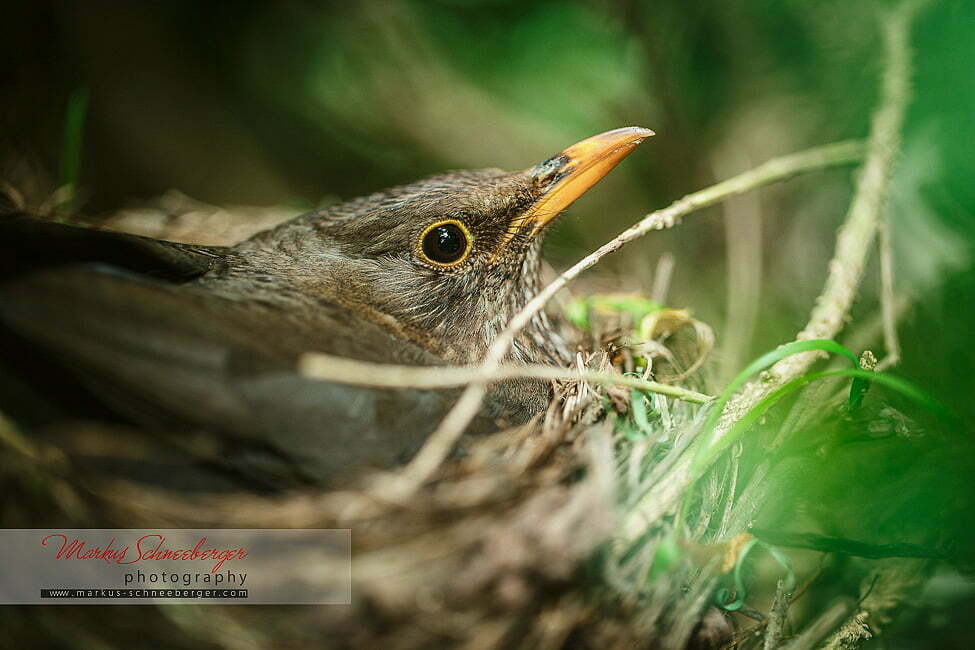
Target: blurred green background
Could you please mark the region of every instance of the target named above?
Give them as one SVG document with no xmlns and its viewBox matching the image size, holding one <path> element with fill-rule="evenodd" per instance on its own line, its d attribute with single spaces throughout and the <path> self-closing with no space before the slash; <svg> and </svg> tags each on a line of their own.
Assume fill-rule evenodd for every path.
<svg viewBox="0 0 975 650">
<path fill-rule="evenodd" d="M 524 168 L 585 137 L 617 126 L 646 125 L 659 133 L 558 222 L 547 242 L 548 259 L 558 268 L 571 263 L 653 209 L 776 155 L 867 133 L 881 64 L 876 16 L 886 3 L 827 0 L 740 0 L 735 2 L 619 1 L 432 0 L 411 2 L 131 3 L 16 3 L 4 7 L 0 45 L 0 173 L 37 202 L 74 174 L 64 143 L 70 97 L 87 98 L 77 170 L 80 210 L 96 216 L 151 199 L 173 188 L 210 204 L 284 205 L 301 210 L 453 168 Z M 975 355 L 971 333 L 975 317 L 975 4 L 971 0 L 941 0 L 924 12 L 914 31 L 916 58 L 915 91 L 889 204 L 904 361 L 894 370 L 941 398 L 969 423 L 975 420 Z M 588 290 L 648 289 L 660 254 L 673 252 L 677 263 L 667 302 L 690 310 L 716 330 L 715 371 L 726 380 L 756 355 L 790 339 L 803 325 L 822 284 L 853 182 L 849 168 L 813 174 L 736 199 L 695 216 L 675 230 L 652 234 L 607 261 L 582 284 Z M 884 355 L 878 317 L 879 284 L 875 255 L 843 342 Z"/>
</svg>

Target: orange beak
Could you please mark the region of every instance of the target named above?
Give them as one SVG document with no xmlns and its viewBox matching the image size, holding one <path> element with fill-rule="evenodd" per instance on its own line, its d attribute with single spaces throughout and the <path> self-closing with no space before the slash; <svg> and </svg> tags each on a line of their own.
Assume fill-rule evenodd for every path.
<svg viewBox="0 0 975 650">
<path fill-rule="evenodd" d="M 626 127 L 605 132 L 572 145 L 555 156 L 529 170 L 543 185 L 544 189 L 540 198 L 523 213 L 513 219 L 498 249 L 502 249 L 516 234 L 529 227 L 531 236 L 535 236 L 553 219 L 606 175 L 646 138 L 655 135 L 653 131 L 639 127 Z"/>
</svg>

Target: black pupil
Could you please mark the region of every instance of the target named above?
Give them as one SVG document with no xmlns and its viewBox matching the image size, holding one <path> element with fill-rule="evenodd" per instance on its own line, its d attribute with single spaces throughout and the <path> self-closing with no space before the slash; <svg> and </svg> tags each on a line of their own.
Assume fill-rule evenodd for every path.
<svg viewBox="0 0 975 650">
<path fill-rule="evenodd" d="M 444 224 L 434 228 L 425 235 L 422 245 L 424 254 L 433 261 L 446 264 L 457 261 L 464 253 L 467 245 L 465 233 L 456 225 L 452 224 Z"/>
</svg>

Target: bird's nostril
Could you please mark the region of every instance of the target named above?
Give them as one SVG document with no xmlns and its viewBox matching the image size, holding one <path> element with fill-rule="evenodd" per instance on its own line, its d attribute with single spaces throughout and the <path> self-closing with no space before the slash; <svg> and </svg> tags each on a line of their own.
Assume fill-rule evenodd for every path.
<svg viewBox="0 0 975 650">
<path fill-rule="evenodd" d="M 565 154 L 559 154 L 535 166 L 531 171 L 532 174 L 543 187 L 553 184 L 559 180 L 564 176 L 564 170 L 570 160 Z"/>
</svg>

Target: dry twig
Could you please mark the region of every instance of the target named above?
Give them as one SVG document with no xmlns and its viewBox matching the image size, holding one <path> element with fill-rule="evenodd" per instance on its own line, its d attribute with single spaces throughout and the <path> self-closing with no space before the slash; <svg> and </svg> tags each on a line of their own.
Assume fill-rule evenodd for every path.
<svg viewBox="0 0 975 650">
<path fill-rule="evenodd" d="M 777 581 L 776 593 L 773 600 L 769 614 L 763 645 L 763 650 L 775 650 L 779 645 L 781 640 L 784 635 L 786 626 L 788 609 L 790 604 L 789 595 L 782 580 Z"/>
<path fill-rule="evenodd" d="M 353 385 L 389 388 L 409 388 L 430 389 L 445 388 L 473 384 L 488 384 L 499 381 L 526 378 L 576 381 L 581 380 L 600 385 L 619 385 L 659 394 L 698 404 L 708 403 L 714 397 L 677 386 L 639 379 L 608 372 L 597 372 L 540 365 L 514 365 L 500 366 L 492 371 L 480 366 L 414 366 L 372 363 L 317 353 L 306 353 L 299 362 L 299 369 L 306 377 Z"/>
</svg>

